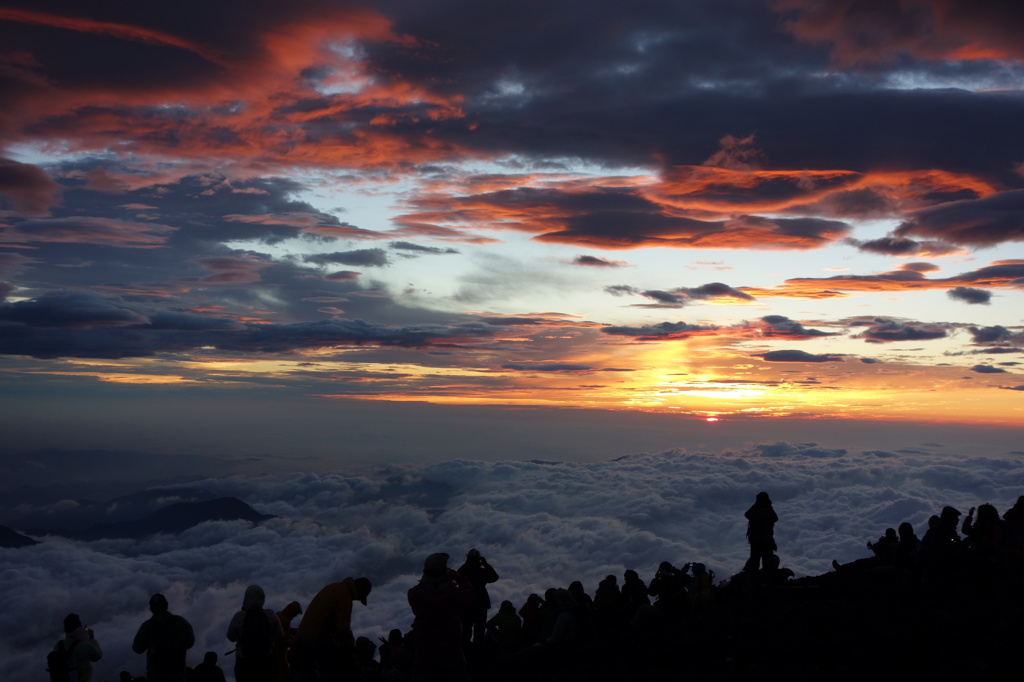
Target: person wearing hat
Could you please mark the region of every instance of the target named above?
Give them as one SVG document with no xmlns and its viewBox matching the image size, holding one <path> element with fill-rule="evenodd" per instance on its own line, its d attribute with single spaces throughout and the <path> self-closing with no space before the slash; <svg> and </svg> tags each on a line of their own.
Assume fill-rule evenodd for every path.
<svg viewBox="0 0 1024 682">
<path fill-rule="evenodd" d="M 365 577 L 349 578 L 327 585 L 320 590 L 309 603 L 297 630 L 293 649 L 297 678 L 299 682 L 342 679 L 355 675 L 355 644 L 351 626 L 353 602 L 357 601 L 365 605 L 372 588 L 371 582 Z"/>
<path fill-rule="evenodd" d="M 79 682 L 91 682 L 93 678 L 93 672 L 92 663 L 99 660 L 102 656 L 102 650 L 91 629 L 83 626 L 80 616 L 74 613 L 68 613 L 63 622 L 63 628 L 65 637 L 57 642 L 53 651 L 57 653 L 67 652 L 70 656 L 50 656 L 49 665 L 56 665 L 64 659 L 63 664 L 76 671 Z"/>
<path fill-rule="evenodd" d="M 416 679 L 420 682 L 444 681 L 449 682 L 463 682 L 469 679 L 462 643 L 462 616 L 474 601 L 474 589 L 469 580 L 447 566 L 448 553 L 436 553 L 427 557 L 420 582 L 408 591 L 408 600 L 414 614 L 413 631 L 415 639 L 414 660 Z"/>
</svg>

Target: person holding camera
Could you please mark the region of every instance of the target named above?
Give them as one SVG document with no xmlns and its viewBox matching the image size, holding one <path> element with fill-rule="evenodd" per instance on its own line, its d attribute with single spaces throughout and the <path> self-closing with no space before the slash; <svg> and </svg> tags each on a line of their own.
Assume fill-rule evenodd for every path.
<svg viewBox="0 0 1024 682">
<path fill-rule="evenodd" d="M 458 569 L 458 573 L 466 578 L 473 587 L 474 597 L 472 606 L 463 614 L 462 621 L 464 647 L 469 651 L 471 642 L 477 649 L 483 648 L 488 610 L 491 605 L 490 599 L 487 589 L 487 585 L 496 582 L 500 577 L 476 548 L 471 548 L 467 554 L 465 563 Z"/>
<path fill-rule="evenodd" d="M 48 656 L 48 670 L 51 680 L 65 680 L 76 679 L 80 682 L 93 682 L 93 662 L 100 660 L 102 653 L 100 645 L 91 629 L 83 626 L 80 616 L 75 613 L 68 613 L 63 622 L 64 638 L 57 642 L 53 650 Z"/>
</svg>

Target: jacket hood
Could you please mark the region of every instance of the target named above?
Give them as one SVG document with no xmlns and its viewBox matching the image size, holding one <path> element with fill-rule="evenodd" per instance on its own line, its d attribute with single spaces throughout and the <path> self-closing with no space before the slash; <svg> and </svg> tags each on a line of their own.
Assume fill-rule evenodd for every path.
<svg viewBox="0 0 1024 682">
<path fill-rule="evenodd" d="M 259 585 L 251 585 L 246 588 L 243 600 L 242 610 L 262 609 L 265 602 L 265 592 Z"/>
</svg>

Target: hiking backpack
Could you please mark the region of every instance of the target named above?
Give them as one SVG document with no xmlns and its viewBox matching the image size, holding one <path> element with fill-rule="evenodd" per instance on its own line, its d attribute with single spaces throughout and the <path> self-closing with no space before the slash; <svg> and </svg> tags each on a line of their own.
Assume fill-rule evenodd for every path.
<svg viewBox="0 0 1024 682">
<path fill-rule="evenodd" d="M 74 650 L 79 640 L 73 641 L 70 646 L 66 646 L 63 640 L 58 643 L 56 648 L 47 654 L 47 669 L 51 682 L 78 682 L 79 677 L 77 659 L 74 655 Z"/>
<path fill-rule="evenodd" d="M 270 623 L 264 610 L 257 608 L 246 610 L 241 629 L 238 646 L 238 651 L 241 656 L 248 658 L 255 658 L 273 655 L 273 635 Z"/>
</svg>

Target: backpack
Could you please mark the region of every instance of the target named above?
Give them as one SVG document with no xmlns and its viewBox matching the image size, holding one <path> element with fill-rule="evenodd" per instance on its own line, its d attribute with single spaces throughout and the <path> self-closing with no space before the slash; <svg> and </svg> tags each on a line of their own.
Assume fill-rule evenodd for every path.
<svg viewBox="0 0 1024 682">
<path fill-rule="evenodd" d="M 79 678 L 78 671 L 78 663 L 74 654 L 74 650 L 79 641 L 75 640 L 66 648 L 64 639 L 58 643 L 56 648 L 47 654 L 47 669 L 51 682 L 77 682 Z"/>
<path fill-rule="evenodd" d="M 241 656 L 248 658 L 255 658 L 268 656 L 273 654 L 273 635 L 270 623 L 265 612 L 258 608 L 253 608 L 246 611 L 241 628 L 238 651 Z"/>
</svg>

